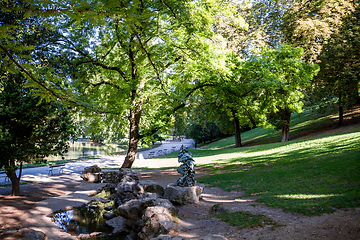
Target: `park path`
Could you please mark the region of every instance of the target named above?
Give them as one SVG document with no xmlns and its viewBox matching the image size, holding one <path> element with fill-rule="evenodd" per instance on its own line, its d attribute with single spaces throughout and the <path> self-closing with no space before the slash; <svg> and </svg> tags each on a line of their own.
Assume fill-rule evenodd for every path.
<svg viewBox="0 0 360 240">
<path fill-rule="evenodd" d="M 151 152 L 154 152 L 156 157 L 159 151 L 164 152 L 165 148 L 167 153 L 169 153 L 173 150 L 178 151 L 182 145 L 189 147 L 194 147 L 194 141 L 191 139 L 183 139 L 180 141 L 163 141 L 159 147 L 153 149 L 140 152 L 137 154 L 137 158 L 134 163 L 133 167 L 142 167 L 155 168 L 171 166 L 178 166 L 177 160 L 171 162 L 167 159 L 163 159 L 161 160 L 148 158 Z M 121 166 L 125 158 L 125 155 L 118 155 L 116 156 L 105 156 L 101 158 L 75 162 L 69 163 L 66 164 L 63 170 L 63 174 L 69 175 L 73 173 L 81 174 L 85 167 L 97 165 L 101 168 L 108 167 L 117 167 Z M 51 177 L 48 176 L 49 166 L 43 167 L 29 168 L 23 169 L 21 180 L 24 181 L 36 181 L 40 179 L 46 182 L 47 180 L 51 181 Z M 5 181 L 5 173 L 0 176 L 0 185 L 7 184 L 10 182 Z M 58 175 L 58 170 L 54 169 L 54 176 Z"/>
</svg>

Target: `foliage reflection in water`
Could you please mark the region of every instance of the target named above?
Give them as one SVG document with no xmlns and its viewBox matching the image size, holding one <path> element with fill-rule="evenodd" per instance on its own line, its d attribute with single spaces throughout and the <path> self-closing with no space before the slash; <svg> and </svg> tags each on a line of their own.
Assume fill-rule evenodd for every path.
<svg viewBox="0 0 360 240">
<path fill-rule="evenodd" d="M 108 235 L 100 238 L 103 239 L 125 239 L 126 236 L 112 235 L 112 228 L 105 225 L 106 220 L 102 215 L 107 212 L 112 212 L 116 213 L 115 208 L 116 210 L 115 202 L 111 201 L 106 203 L 102 203 L 101 201 L 97 201 L 89 204 L 89 205 L 66 211 L 55 213 L 52 218 L 54 222 L 58 227 L 72 235 L 76 236 L 80 234 L 89 234 L 93 232 L 101 232 Z M 103 196 L 109 196 L 109 190 L 103 190 L 100 194 Z M 110 206 L 114 207 L 114 211 L 107 211 L 104 209 L 106 206 Z"/>
</svg>

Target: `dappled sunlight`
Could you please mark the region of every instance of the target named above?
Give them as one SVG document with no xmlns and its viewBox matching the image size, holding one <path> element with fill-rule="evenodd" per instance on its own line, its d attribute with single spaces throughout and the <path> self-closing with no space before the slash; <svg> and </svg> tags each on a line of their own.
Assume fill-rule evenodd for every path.
<svg viewBox="0 0 360 240">
<path fill-rule="evenodd" d="M 255 202 L 255 199 L 238 199 L 227 196 L 211 194 L 207 194 L 203 193 L 201 196 L 203 201 L 214 203 L 244 203 Z"/>
<path fill-rule="evenodd" d="M 284 194 L 282 195 L 276 195 L 274 196 L 279 198 L 294 199 L 310 199 L 323 198 L 336 197 L 340 197 L 345 195 L 343 194 Z"/>
</svg>

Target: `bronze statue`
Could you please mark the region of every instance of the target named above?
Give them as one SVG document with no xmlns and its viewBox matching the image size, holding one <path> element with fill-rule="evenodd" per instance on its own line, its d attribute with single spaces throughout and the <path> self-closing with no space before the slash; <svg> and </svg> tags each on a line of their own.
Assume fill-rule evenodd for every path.
<svg viewBox="0 0 360 240">
<path fill-rule="evenodd" d="M 196 181 L 194 179 L 195 172 L 194 169 L 195 166 L 194 161 L 191 154 L 186 147 L 182 146 L 181 147 L 178 156 L 178 162 L 183 164 L 177 168 L 178 173 L 182 174 L 183 176 L 177 180 L 177 181 L 176 185 L 185 187 L 186 186 L 195 186 Z"/>
</svg>

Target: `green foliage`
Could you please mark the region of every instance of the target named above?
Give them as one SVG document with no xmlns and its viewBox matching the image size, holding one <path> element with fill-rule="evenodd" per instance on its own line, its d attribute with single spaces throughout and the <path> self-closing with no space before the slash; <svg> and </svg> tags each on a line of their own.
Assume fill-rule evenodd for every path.
<svg viewBox="0 0 360 240">
<path fill-rule="evenodd" d="M 72 137 L 76 137 L 75 126 L 71 119 L 68 111 L 58 103 L 41 102 L 39 97 L 30 92 L 28 88 L 25 89 L 26 81 L 20 74 L 11 74 L 3 72 L 0 79 L 0 89 L 1 93 L 0 98 L 0 147 L 2 154 L 0 163 L 0 167 L 5 167 L 6 172 L 15 170 L 16 164 L 22 162 L 41 162 L 45 156 L 63 153 L 68 148 L 67 141 Z"/>
<path fill-rule="evenodd" d="M 195 142 L 199 143 L 209 141 L 211 142 L 216 139 L 222 136 L 223 135 L 220 130 L 215 123 L 211 122 L 207 122 L 209 123 L 206 123 L 204 129 L 201 125 L 195 124 L 188 124 L 186 133 L 185 134 L 187 138 L 192 138 Z"/>
<path fill-rule="evenodd" d="M 342 21 L 343 23 L 336 34 L 331 35 L 331 38 L 328 43 L 324 45 L 324 49 L 320 57 L 321 63 L 320 62 L 321 71 L 318 79 L 324 84 L 320 88 L 326 98 L 336 98 L 337 102 L 340 107 L 351 107 L 359 101 L 360 78 L 359 74 L 360 68 L 359 60 L 360 42 L 360 32 L 359 28 L 360 18 L 359 16 L 360 12 L 360 7 L 358 3 L 354 3 L 355 9 L 351 12 L 343 17 Z"/>
</svg>

